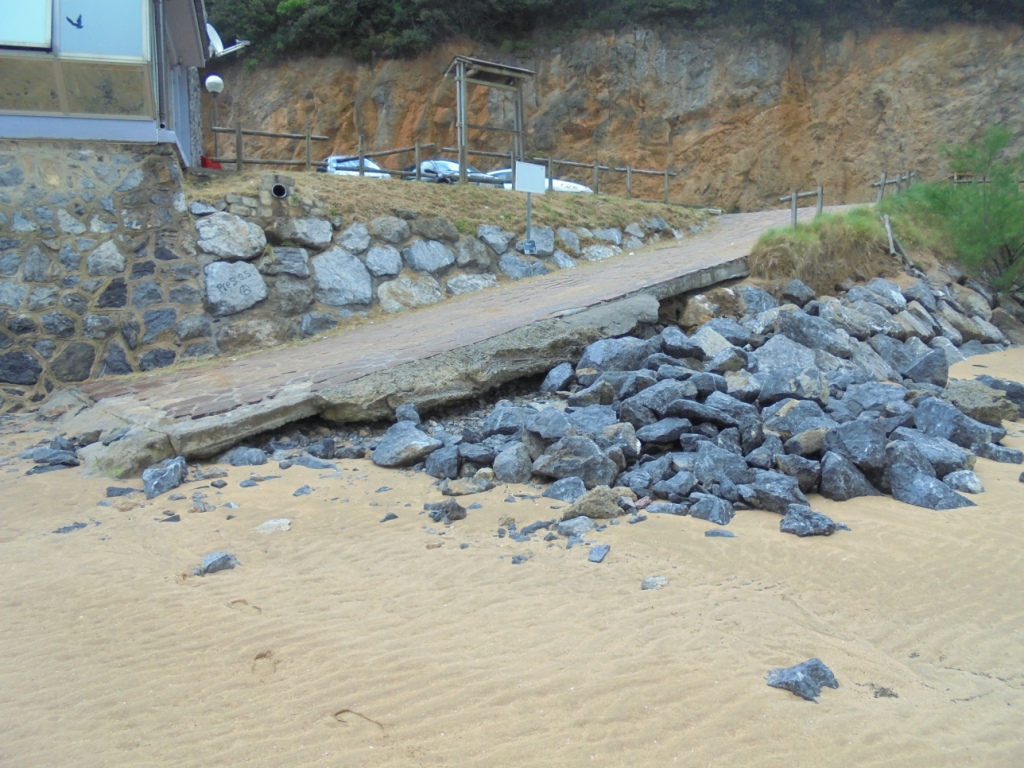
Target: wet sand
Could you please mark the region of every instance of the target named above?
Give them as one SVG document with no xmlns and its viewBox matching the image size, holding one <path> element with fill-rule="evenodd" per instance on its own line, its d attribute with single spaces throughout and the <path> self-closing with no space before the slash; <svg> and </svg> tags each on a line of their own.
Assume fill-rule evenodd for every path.
<svg viewBox="0 0 1024 768">
<path fill-rule="evenodd" d="M 178 489 L 187 500 L 133 496 L 98 507 L 107 486 L 135 484 L 80 478 L 78 469 L 26 477 L 27 462 L 5 460 L 49 435 L 46 425 L 27 422 L 42 431 L 2 435 L 0 477 L 0 766 L 77 766 L 581 766 L 1024 766 L 1024 486 L 1017 479 L 1024 467 L 978 459 L 976 470 L 986 487 L 975 508 L 935 512 L 876 497 L 838 503 L 812 497 L 812 506 L 853 528 L 828 538 L 801 539 L 779 533 L 777 514 L 742 510 L 729 527 L 736 539 L 704 538 L 711 523 L 654 514 L 642 524 L 611 526 L 587 539 L 612 545 L 604 564 L 589 563 L 585 546 L 566 550 L 563 541 L 518 543 L 495 536 L 504 517 L 521 525 L 561 515 L 533 486 L 504 486 L 459 501 L 482 505 L 448 530 L 420 514 L 424 502 L 443 498 L 424 473 L 378 469 L 368 461 L 338 461 L 339 475 L 296 467 L 231 468 L 222 492 L 195 482 Z M 816 705 L 765 685 L 765 673 L 818 656 L 834 671 L 841 688 L 824 690 Z M 983 373 L 1024 381 L 1024 349 L 970 359 L 952 371 L 960 379 Z M 198 578 L 186 575 L 205 553 L 223 549 L 236 554 L 243 567 Z M 192 492 L 201 488 L 211 503 L 239 506 L 189 514 Z M 268 534 L 252 530 L 266 519 L 291 517 L 293 530 Z M 1024 449 L 1024 422 L 1010 424 L 1006 445 Z M 250 489 L 237 485 L 254 471 L 281 476 Z M 641 579 L 656 574 L 669 580 L 660 591 L 640 591 Z M 52 531 L 76 521 L 88 526 L 62 535 Z M 181 514 L 180 523 L 157 522 L 167 510 Z M 314 489 L 308 497 L 291 495 L 305 483 Z"/>
</svg>

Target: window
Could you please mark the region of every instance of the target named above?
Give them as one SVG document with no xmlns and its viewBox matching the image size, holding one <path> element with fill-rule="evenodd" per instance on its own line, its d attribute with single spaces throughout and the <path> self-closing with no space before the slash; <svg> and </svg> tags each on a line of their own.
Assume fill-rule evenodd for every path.
<svg viewBox="0 0 1024 768">
<path fill-rule="evenodd" d="M 13 47 L 47 49 L 51 49 L 51 16 L 52 0 L 0 0 L 0 19 L 4 20 L 0 28 L 0 46 Z"/>
</svg>

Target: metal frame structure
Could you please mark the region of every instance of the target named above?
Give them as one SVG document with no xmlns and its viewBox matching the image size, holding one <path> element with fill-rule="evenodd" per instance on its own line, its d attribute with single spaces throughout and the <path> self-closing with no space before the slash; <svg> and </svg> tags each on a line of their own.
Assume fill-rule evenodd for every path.
<svg viewBox="0 0 1024 768">
<path fill-rule="evenodd" d="M 466 183 L 467 150 L 469 129 L 513 133 L 513 153 L 516 159 L 525 159 L 525 128 L 524 83 L 535 77 L 535 72 L 523 68 L 456 55 L 445 72 L 445 77 L 454 77 L 457 96 L 457 145 L 460 170 L 460 183 Z M 514 110 L 514 129 L 495 126 L 469 124 L 467 114 L 469 84 L 499 89 L 513 94 Z"/>
</svg>

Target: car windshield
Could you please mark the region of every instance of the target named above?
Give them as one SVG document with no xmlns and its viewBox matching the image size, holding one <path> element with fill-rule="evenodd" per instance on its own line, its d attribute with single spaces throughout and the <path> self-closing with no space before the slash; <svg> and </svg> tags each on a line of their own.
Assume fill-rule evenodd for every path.
<svg viewBox="0 0 1024 768">
<path fill-rule="evenodd" d="M 436 160 L 432 161 L 435 171 L 439 173 L 450 174 L 459 174 L 459 166 L 457 162 L 446 160 Z M 482 173 L 469 164 L 467 164 L 466 169 L 467 173 L 474 174 Z"/>
<path fill-rule="evenodd" d="M 359 167 L 359 158 L 346 158 L 342 159 L 332 158 L 328 158 L 328 165 L 335 169 L 353 170 L 358 171 Z M 380 166 L 372 160 L 368 158 L 363 159 L 364 170 L 380 170 Z"/>
</svg>

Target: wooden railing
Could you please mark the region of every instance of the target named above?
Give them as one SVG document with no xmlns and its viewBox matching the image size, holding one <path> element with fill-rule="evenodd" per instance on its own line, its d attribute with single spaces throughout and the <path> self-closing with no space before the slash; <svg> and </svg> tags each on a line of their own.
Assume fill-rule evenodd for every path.
<svg viewBox="0 0 1024 768">
<path fill-rule="evenodd" d="M 329 137 L 313 134 L 311 126 L 307 124 L 303 133 L 273 132 L 243 128 L 241 122 L 236 122 L 234 127 L 213 127 L 212 131 L 219 134 L 234 134 L 234 156 L 217 156 L 209 159 L 219 163 L 235 165 L 235 171 L 242 171 L 246 165 L 277 165 L 301 167 L 308 171 L 323 166 L 323 161 L 313 161 L 313 142 L 329 141 Z M 550 190 L 559 168 L 586 169 L 589 173 L 590 186 L 595 194 L 602 194 L 602 181 L 607 188 L 606 174 L 620 174 L 619 179 L 612 179 L 612 184 L 624 179 L 624 197 L 634 198 L 634 184 L 636 177 L 656 177 L 661 179 L 660 200 L 670 204 L 671 180 L 681 175 L 667 167 L 662 170 L 635 168 L 631 165 L 616 167 L 596 161 L 590 163 L 547 157 L 531 157 L 526 159 L 546 166 Z M 305 159 L 269 159 L 244 156 L 244 136 L 253 136 L 304 142 Z M 358 175 L 364 174 L 364 160 L 403 155 L 411 156 L 417 181 L 419 180 L 422 152 L 436 148 L 432 143 L 421 144 L 389 150 L 365 151 L 361 138 L 357 152 L 349 156 L 359 161 Z M 510 153 L 467 150 L 469 155 L 499 159 L 514 169 L 515 156 Z M 409 171 L 381 168 L 380 171 L 395 176 L 406 175 Z M 439 152 L 457 155 L 456 148 L 442 147 Z M 366 169 L 377 173 L 377 169 Z"/>
</svg>

